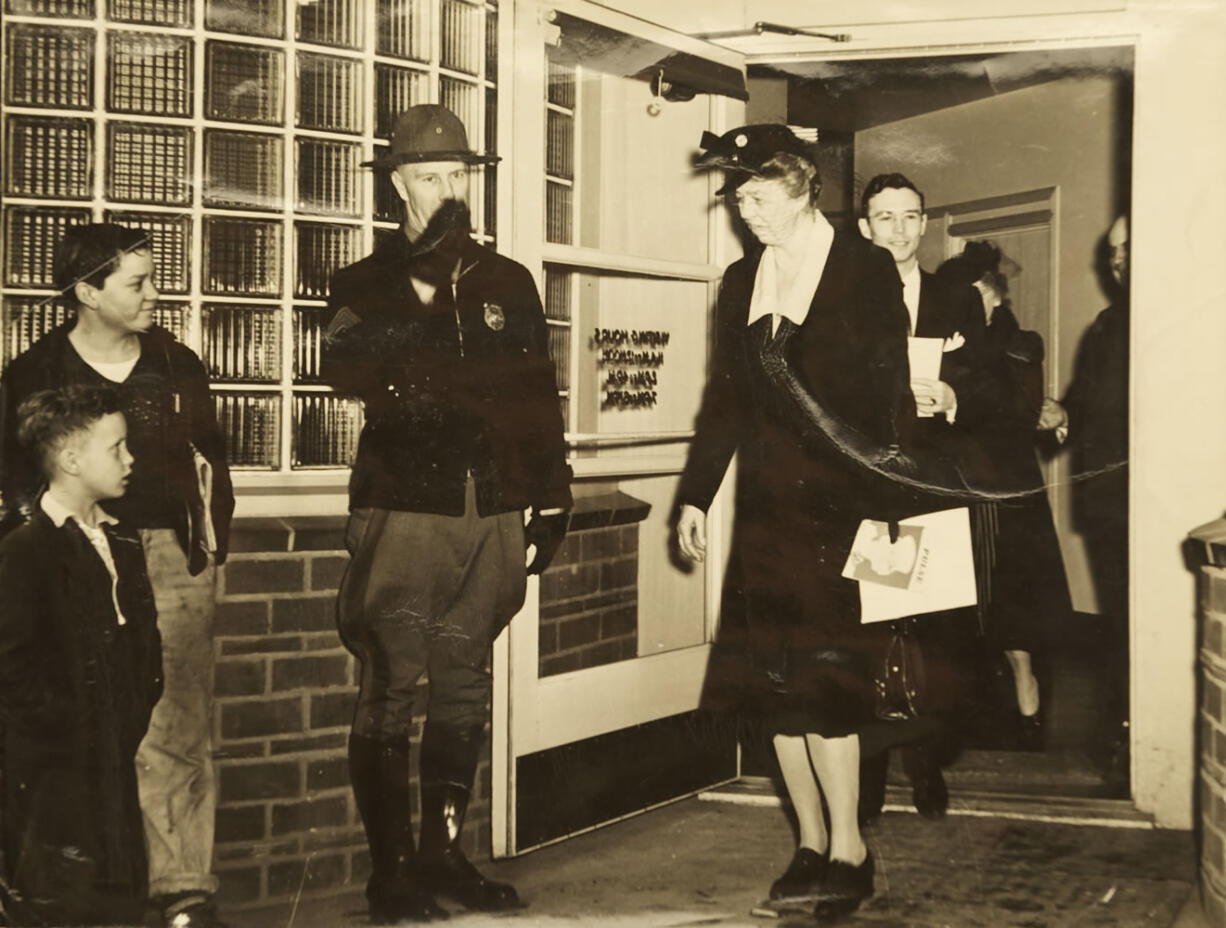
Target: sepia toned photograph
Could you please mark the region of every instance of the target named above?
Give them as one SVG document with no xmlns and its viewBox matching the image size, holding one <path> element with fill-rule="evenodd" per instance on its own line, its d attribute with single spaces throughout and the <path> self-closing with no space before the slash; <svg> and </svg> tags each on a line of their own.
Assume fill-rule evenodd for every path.
<svg viewBox="0 0 1226 928">
<path fill-rule="evenodd" d="M 1221 283 L 1226 3 L 1122 0 L 760 0 L 3 0 L 0 97 L 0 925 L 267 928 L 421 924 L 492 925 L 1226 928 L 1226 300 Z"/>
</svg>

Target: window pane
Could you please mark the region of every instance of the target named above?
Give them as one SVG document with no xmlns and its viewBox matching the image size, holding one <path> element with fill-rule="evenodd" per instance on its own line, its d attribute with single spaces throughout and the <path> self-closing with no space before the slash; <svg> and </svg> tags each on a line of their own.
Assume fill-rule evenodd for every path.
<svg viewBox="0 0 1226 928">
<path fill-rule="evenodd" d="M 280 422 L 281 400 L 279 395 L 268 393 L 241 393 L 216 391 L 213 395 L 218 421 L 227 443 L 227 460 L 232 466 L 277 469 L 280 459 Z"/>
<path fill-rule="evenodd" d="M 360 147 L 355 144 L 314 139 L 298 139 L 297 146 L 298 209 L 304 212 L 332 215 L 358 216 L 358 164 Z"/>
<path fill-rule="evenodd" d="M 281 309 L 205 303 L 201 317 L 202 339 L 201 358 L 211 379 L 217 381 L 278 382 L 280 375 L 281 345 Z"/>
<path fill-rule="evenodd" d="M 573 272 L 546 267 L 544 273 L 544 311 L 547 319 L 569 322 L 571 318 L 571 299 Z"/>
<path fill-rule="evenodd" d="M 206 130 L 205 157 L 204 200 L 206 205 L 259 209 L 279 209 L 282 203 L 283 141 L 279 136 L 215 130 Z"/>
<path fill-rule="evenodd" d="M 548 330 L 549 340 L 549 353 L 554 362 L 556 379 L 559 391 L 569 391 L 570 355 L 570 339 L 571 331 L 569 325 L 550 325 Z"/>
<path fill-rule="evenodd" d="M 547 101 L 555 105 L 569 109 L 574 109 L 576 104 L 576 77 L 574 65 L 558 63 L 550 59 L 547 63 Z"/>
<path fill-rule="evenodd" d="M 482 58 L 484 34 L 480 31 L 479 10 L 463 0 L 441 0 L 440 65 L 449 69 L 476 75 Z"/>
<path fill-rule="evenodd" d="M 281 124 L 284 118 L 284 54 L 281 50 L 218 42 L 208 42 L 206 48 L 206 117 L 216 119 L 273 124 Z"/>
<path fill-rule="evenodd" d="M 363 422 L 361 403 L 353 398 L 323 393 L 295 394 L 294 401 L 296 427 L 293 446 L 294 466 L 342 466 L 351 463 L 356 452 L 358 438 Z"/>
<path fill-rule="evenodd" d="M 478 88 L 473 84 L 453 78 L 440 77 L 439 82 L 440 103 L 454 113 L 463 123 L 470 146 L 480 152 L 483 148 L 483 140 L 480 134 L 482 124 L 478 117 L 477 110 L 480 99 Z"/>
<path fill-rule="evenodd" d="M 205 24 L 207 29 L 253 36 L 280 38 L 284 36 L 284 0 L 206 0 L 205 11 Z"/>
<path fill-rule="evenodd" d="M 309 0 L 311 2 L 295 4 L 298 17 L 297 38 L 301 41 L 357 49 L 362 47 L 361 36 L 359 31 L 361 0 Z"/>
<path fill-rule="evenodd" d="M 377 0 L 378 22 L 376 48 L 378 54 L 425 62 L 429 61 L 431 48 L 430 15 L 428 0 Z"/>
<path fill-rule="evenodd" d="M 5 7 L 7 12 L 19 15 L 33 15 L 53 17 L 93 18 L 94 10 L 92 0 L 7 0 Z"/>
<path fill-rule="evenodd" d="M 93 102 L 93 72 L 94 30 L 18 23 L 8 26 L 5 82 L 7 86 L 6 101 L 12 105 L 41 106 L 75 109 L 89 109 Z"/>
<path fill-rule="evenodd" d="M 179 341 L 185 341 L 188 335 L 188 321 L 190 313 L 190 304 L 181 302 L 173 302 L 160 300 L 153 313 L 154 323 L 166 329 Z"/>
<path fill-rule="evenodd" d="M 277 221 L 204 217 L 204 271 L 203 288 L 205 293 L 227 295 L 279 296 L 281 291 L 281 226 Z"/>
<path fill-rule="evenodd" d="M 572 191 L 570 187 L 551 181 L 546 182 L 546 240 L 551 243 L 568 244 L 572 243 Z"/>
<path fill-rule="evenodd" d="M 574 121 L 571 115 L 548 109 L 547 117 L 546 172 L 550 175 L 570 180 L 574 178 L 573 152 L 574 148 Z"/>
<path fill-rule="evenodd" d="M 190 205 L 192 189 L 191 152 L 192 146 L 192 129 L 184 127 L 167 127 L 144 123 L 128 123 L 110 122 L 107 127 L 107 196 L 112 200 L 181 205 Z"/>
<path fill-rule="evenodd" d="M 6 297 L 4 301 L 4 359 L 6 363 L 25 351 L 45 334 L 75 316 L 75 311 L 69 309 L 61 298 Z"/>
<path fill-rule="evenodd" d="M 485 57 L 485 73 L 488 79 L 495 80 L 497 76 L 498 46 L 498 16 L 495 10 L 486 10 Z"/>
<path fill-rule="evenodd" d="M 414 105 L 429 102 L 429 77 L 427 73 L 407 68 L 376 63 L 375 68 L 375 80 L 376 84 L 375 101 L 376 137 L 390 140 L 398 116 Z"/>
<path fill-rule="evenodd" d="M 402 203 L 392 183 L 388 172 L 379 171 L 374 173 L 374 218 L 379 221 L 388 222 L 400 222 L 403 214 Z M 375 146 L 375 157 L 387 148 L 382 146 Z M 376 229 L 376 241 L 378 231 Z"/>
<path fill-rule="evenodd" d="M 107 95 L 109 109 L 117 112 L 184 117 L 191 116 L 191 83 L 192 47 L 190 39 L 162 36 L 148 33 L 112 32 L 108 34 Z"/>
<path fill-rule="evenodd" d="M 89 209 L 81 209 L 11 206 L 4 209 L 5 285 L 10 287 L 31 288 L 54 288 L 52 269 L 54 248 L 69 226 L 91 221 Z"/>
<path fill-rule="evenodd" d="M 321 351 L 323 334 L 332 316 L 332 310 L 328 307 L 297 307 L 294 312 L 294 378 L 296 383 L 322 383 L 321 368 Z"/>
<path fill-rule="evenodd" d="M 479 170 L 479 174 L 484 185 L 484 223 L 482 231 L 492 239 L 496 235 L 497 229 L 497 172 L 491 167 L 487 166 Z M 489 247 L 493 247 L 492 240 Z"/>
<path fill-rule="evenodd" d="M 319 130 L 342 132 L 360 132 L 362 128 L 361 73 L 358 60 L 305 53 L 299 53 L 298 58 L 298 94 L 297 123 L 300 127 Z"/>
<path fill-rule="evenodd" d="M 145 231 L 149 233 L 155 269 L 155 282 L 157 289 L 163 293 L 187 293 L 190 289 L 189 257 L 191 253 L 191 216 L 155 213 L 109 211 L 105 215 L 106 221 Z"/>
<path fill-rule="evenodd" d="M 191 27 L 193 20 L 193 5 L 187 0 L 108 0 L 108 17 L 111 21 L 183 27 Z"/>
<path fill-rule="evenodd" d="M 479 168 L 484 186 L 484 222 L 482 230 L 488 236 L 495 236 L 497 229 L 497 168 L 493 165 L 487 165 Z M 490 88 L 485 91 L 485 149 L 492 152 L 496 146 L 497 135 L 497 92 Z"/>
<path fill-rule="evenodd" d="M 330 277 L 337 270 L 357 260 L 360 246 L 360 230 L 357 226 L 334 225 L 300 222 L 295 224 L 297 242 L 296 254 L 294 295 L 299 298 L 314 299 L 327 299 Z"/>
<path fill-rule="evenodd" d="M 16 196 L 49 197 L 79 199 L 90 198 L 92 191 L 93 145 L 92 122 L 82 119 L 63 119 L 13 115 L 8 118 L 5 151 L 5 193 Z M 58 170 L 48 170 L 46 165 L 56 165 Z"/>
</svg>

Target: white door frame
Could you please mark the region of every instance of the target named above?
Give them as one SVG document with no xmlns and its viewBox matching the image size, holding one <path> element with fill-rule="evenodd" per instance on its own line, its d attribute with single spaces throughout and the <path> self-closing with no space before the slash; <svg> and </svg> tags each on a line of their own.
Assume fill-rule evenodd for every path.
<svg viewBox="0 0 1226 928">
<path fill-rule="evenodd" d="M 703 643 L 648 656 L 543 678 L 539 678 L 539 581 L 530 577 L 524 607 L 493 645 L 492 792 L 491 799 L 492 847 L 495 857 L 517 854 L 515 808 L 517 757 L 690 711 L 698 706 L 722 585 L 730 513 L 722 491 L 708 513 L 709 537 L 707 560 L 701 565 L 706 609 Z M 546 261 L 546 249 L 563 250 L 543 244 L 544 210 L 543 140 L 545 136 L 544 48 L 553 28 L 546 11 L 556 5 L 579 17 L 590 11 L 594 19 L 615 27 L 631 28 L 615 11 L 579 0 L 559 0 L 555 3 L 520 0 L 500 8 L 500 78 L 511 92 L 500 94 L 499 124 L 511 128 L 509 183 L 499 185 L 500 236 L 509 225 L 512 256 L 537 272 Z M 720 269 L 736 256 L 731 230 L 715 216 L 708 224 L 708 253 L 716 270 L 642 259 L 656 276 L 706 281 L 709 304 L 714 303 Z M 679 474 L 680 460 L 663 463 L 648 454 L 642 457 L 605 461 L 575 460 L 577 478 L 607 480 Z M 717 98 L 708 102 L 711 126 L 741 122 L 741 103 Z M 581 260 L 603 260 L 575 249 Z M 699 45 L 681 37 L 676 47 Z M 729 52 L 726 56 L 739 62 L 740 54 Z M 615 267 L 625 259 L 609 256 Z"/>
</svg>

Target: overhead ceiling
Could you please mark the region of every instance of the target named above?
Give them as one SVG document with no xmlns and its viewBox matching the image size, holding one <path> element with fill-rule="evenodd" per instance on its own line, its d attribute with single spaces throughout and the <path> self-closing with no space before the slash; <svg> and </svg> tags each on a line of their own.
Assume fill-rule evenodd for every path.
<svg viewBox="0 0 1226 928">
<path fill-rule="evenodd" d="M 937 57 L 860 60 L 792 61 L 779 64 L 750 66 L 750 77 L 785 77 L 788 82 L 788 122 L 793 124 L 819 127 L 822 131 L 853 132 L 1066 77 L 1106 72 L 1132 76 L 1132 48 L 1099 47 Z"/>
</svg>

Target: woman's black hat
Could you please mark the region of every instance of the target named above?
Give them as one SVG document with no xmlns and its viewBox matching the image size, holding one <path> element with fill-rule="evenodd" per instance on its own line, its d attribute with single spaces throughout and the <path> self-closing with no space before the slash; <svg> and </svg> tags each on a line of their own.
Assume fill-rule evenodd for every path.
<svg viewBox="0 0 1226 928">
<path fill-rule="evenodd" d="M 729 194 L 751 177 L 760 177 L 763 165 L 779 153 L 791 153 L 814 163 L 814 153 L 810 145 L 800 139 L 788 126 L 781 124 L 754 124 L 733 129 L 719 136 L 704 130 L 700 144 L 703 151 L 696 159 L 695 166 L 700 169 L 720 168 L 730 173 L 726 183 L 717 191 L 717 195 Z"/>
</svg>

